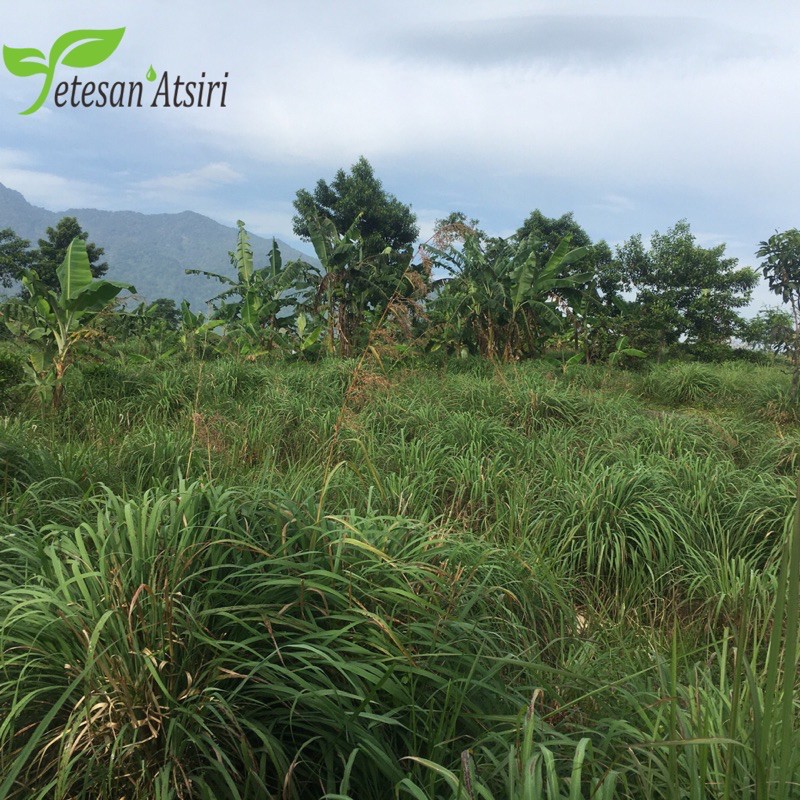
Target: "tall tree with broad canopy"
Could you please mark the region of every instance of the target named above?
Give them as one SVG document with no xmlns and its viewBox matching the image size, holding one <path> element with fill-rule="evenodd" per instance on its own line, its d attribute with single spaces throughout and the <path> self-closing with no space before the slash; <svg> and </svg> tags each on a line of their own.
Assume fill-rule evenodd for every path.
<svg viewBox="0 0 800 800">
<path fill-rule="evenodd" d="M 313 243 L 318 252 L 323 238 L 331 242 L 345 235 L 358 239 L 358 247 L 347 250 L 347 259 L 343 255 L 343 244 L 336 252 L 345 259 L 336 265 L 336 273 L 328 283 L 336 288 L 338 306 L 346 311 L 347 324 L 340 326 L 340 334 L 348 335 L 341 352 L 350 353 L 363 337 L 364 321 L 370 311 L 372 317 L 379 316 L 393 298 L 411 296 L 423 275 L 423 266 L 412 265 L 414 245 L 419 233 L 415 216 L 410 207 L 385 191 L 369 162 L 362 156 L 347 173 L 341 168 L 330 183 L 321 178 L 312 192 L 300 188 L 293 203 L 298 213 L 293 219 L 293 232 L 302 239 Z M 325 219 L 332 221 L 335 232 L 326 229 Z"/>
<path fill-rule="evenodd" d="M 724 243 L 708 249 L 698 245 L 687 221 L 681 220 L 663 234 L 655 231 L 647 248 L 640 234 L 633 236 L 616 249 L 624 279 L 636 290 L 636 300 L 643 328 L 640 334 L 651 337 L 651 341 L 643 344 L 657 347 L 660 354 L 682 340 L 702 351 L 724 343 L 737 332 L 742 321 L 736 310 L 746 305 L 758 280 L 757 272 L 747 267 L 738 267 L 738 258 L 726 257 Z"/>
<path fill-rule="evenodd" d="M 365 258 L 382 253 L 388 245 L 397 257 L 411 257 L 414 243 L 419 234 L 415 216 L 410 206 L 402 203 L 393 195 L 386 192 L 368 160 L 362 155 L 347 173 L 341 168 L 330 183 L 320 178 L 313 192 L 303 189 L 298 190 L 294 204 L 297 214 L 293 219 L 293 229 L 295 234 L 306 241 L 310 241 L 309 216 L 311 209 L 331 219 L 339 232 L 343 233 L 349 229 L 360 215 L 359 232 L 362 238 Z"/>
<path fill-rule="evenodd" d="M 32 258 L 29 241 L 21 238 L 10 228 L 0 229 L 0 285 L 6 288 L 10 288 L 21 279 L 24 270 L 30 266 Z"/>
<path fill-rule="evenodd" d="M 30 265 L 36 272 L 42 284 L 47 288 L 56 291 L 60 288 L 56 272 L 61 265 L 73 240 L 77 238 L 86 242 L 86 250 L 92 279 L 99 279 L 108 272 L 108 263 L 100 260 L 104 254 L 104 249 L 88 241 L 88 232 L 84 231 L 75 217 L 63 217 L 54 228 L 48 226 L 45 239 L 38 239 L 38 249 L 32 252 Z"/>
</svg>

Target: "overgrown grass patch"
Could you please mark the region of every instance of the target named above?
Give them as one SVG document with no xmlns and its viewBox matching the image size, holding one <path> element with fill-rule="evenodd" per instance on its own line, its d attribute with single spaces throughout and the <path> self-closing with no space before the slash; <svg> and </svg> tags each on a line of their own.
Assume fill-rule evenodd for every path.
<svg viewBox="0 0 800 800">
<path fill-rule="evenodd" d="M 782 559 L 790 534 L 800 436 L 780 368 L 669 363 L 641 373 L 530 363 L 500 366 L 469 359 L 435 367 L 374 362 L 251 363 L 225 357 L 210 362 L 97 364 L 82 370 L 80 392 L 68 393 L 57 415 L 18 398 L 0 422 L 1 558 L 0 576 L 0 796 L 55 798 L 353 797 L 770 798 L 799 780 L 796 679 L 789 663 L 792 596 Z"/>
</svg>

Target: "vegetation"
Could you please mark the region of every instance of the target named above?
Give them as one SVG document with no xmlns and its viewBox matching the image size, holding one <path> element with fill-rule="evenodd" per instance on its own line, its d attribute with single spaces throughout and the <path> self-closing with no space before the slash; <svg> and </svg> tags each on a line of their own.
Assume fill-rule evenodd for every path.
<svg viewBox="0 0 800 800">
<path fill-rule="evenodd" d="M 293 219 L 295 234 L 312 243 L 323 270 L 317 285 L 319 289 L 317 307 L 325 307 L 326 326 L 329 331 L 328 350 L 333 348 L 332 336 L 336 336 L 339 352 L 347 356 L 366 342 L 369 335 L 364 323 L 367 316 L 382 317 L 398 298 L 407 298 L 417 290 L 422 279 L 421 266 L 412 264 L 413 246 L 419 232 L 415 216 L 409 207 L 384 190 L 368 161 L 362 156 L 352 167 L 349 174 L 340 169 L 331 183 L 319 179 L 313 193 L 303 189 L 297 192 L 294 206 L 298 213 Z"/>
<path fill-rule="evenodd" d="M 793 400 L 797 402 L 800 389 L 800 232 L 796 228 L 784 232 L 775 234 L 766 241 L 761 242 L 757 255 L 763 258 L 762 270 L 771 290 L 780 296 L 784 303 L 788 303 L 791 311 L 792 331 L 791 337 L 783 337 L 792 360 L 793 374 L 791 395 Z"/>
<path fill-rule="evenodd" d="M 101 311 L 123 290 L 134 290 L 129 284 L 92 279 L 86 245 L 83 239 L 76 237 L 68 246 L 62 263 L 56 272 L 59 288 L 58 292 L 51 290 L 34 269 L 25 270 L 21 276 L 26 299 L 8 304 L 5 324 L 15 335 L 23 337 L 32 345 L 25 367 L 32 383 L 42 399 L 51 399 L 56 408 L 60 402 L 65 372 L 70 365 L 69 358 L 74 345 L 89 334 L 88 322 Z"/>
<path fill-rule="evenodd" d="M 30 242 L 16 235 L 11 228 L 0 230 L 0 284 L 5 288 L 11 288 L 20 278 L 23 270 L 30 265 L 32 255 L 29 249 Z"/>
<path fill-rule="evenodd" d="M 226 357 L 169 366 L 94 360 L 75 368 L 58 417 L 23 403 L 3 424 L 0 470 L 4 491 L 0 593 L 3 650 L 0 797 L 239 797 L 288 796 L 468 797 L 464 782 L 496 797 L 675 797 L 774 797 L 799 776 L 791 626 L 772 623 L 797 611 L 782 561 L 789 528 L 799 440 L 787 398 L 789 378 L 773 367 L 667 365 L 641 375 L 578 365 L 565 374 L 540 362 L 492 367 L 478 360 L 390 367 L 386 360 L 257 365 Z"/>
<path fill-rule="evenodd" d="M 261 268 L 242 222 L 231 258 L 235 270 L 208 316 L 168 301 L 111 308 L 124 286 L 92 278 L 85 239 L 73 238 L 51 290 L 27 267 L 23 293 L 1 309 L 13 338 L 0 344 L 0 799 L 93 800 L 297 799 L 523 800 L 790 800 L 800 785 L 798 650 L 800 634 L 800 521 L 797 498 L 800 423 L 785 316 L 779 309 L 740 329 L 765 351 L 737 353 L 711 329 L 711 318 L 730 326 L 751 278 L 716 250 L 699 252 L 686 225 L 638 252 L 647 263 L 647 300 L 622 298 L 634 250 L 593 243 L 568 214 L 553 221 L 536 212 L 507 241 L 489 237 L 458 211 L 442 222 L 415 265 L 404 255 L 380 297 L 360 290 L 398 251 L 374 251 L 356 214 L 346 228 L 311 208 L 305 220 L 322 269 L 283 261 L 276 245 Z M 681 283 L 658 267 L 660 246 L 690 261 Z M 688 291 L 697 264 L 715 277 L 706 296 Z M 677 316 L 655 314 L 656 297 L 672 298 Z M 39 363 L 37 394 L 21 378 Z"/>
<path fill-rule="evenodd" d="M 35 269 L 41 280 L 47 288 L 55 290 L 59 288 L 57 272 L 67 253 L 68 248 L 76 237 L 84 242 L 92 278 L 100 279 L 108 272 L 108 263 L 100 261 L 105 250 L 88 241 L 88 233 L 83 230 L 75 217 L 64 217 L 57 224 L 55 228 L 47 227 L 46 237 L 38 241 L 39 248 L 32 253 L 31 267 Z"/>
<path fill-rule="evenodd" d="M 636 288 L 637 314 L 643 327 L 650 329 L 653 342 L 661 353 L 684 338 L 689 345 L 707 349 L 727 340 L 737 332 L 740 321 L 735 309 L 746 306 L 758 279 L 757 273 L 749 268 L 738 268 L 736 259 L 724 257 L 724 244 L 710 249 L 698 246 L 687 221 L 680 221 L 665 234 L 654 233 L 646 250 L 639 235 L 632 237 L 619 248 L 618 255 L 627 284 Z"/>
</svg>

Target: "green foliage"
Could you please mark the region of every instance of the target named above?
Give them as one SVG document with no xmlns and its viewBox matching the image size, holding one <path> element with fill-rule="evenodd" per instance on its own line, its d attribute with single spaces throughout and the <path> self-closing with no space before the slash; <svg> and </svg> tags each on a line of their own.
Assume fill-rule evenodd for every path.
<svg viewBox="0 0 800 800">
<path fill-rule="evenodd" d="M 687 404 L 705 406 L 715 402 L 723 390 L 723 384 L 719 377 L 718 373 L 701 364 L 686 363 L 684 364 L 666 365 L 653 370 L 647 379 L 648 393 L 662 401 L 671 404 Z"/>
<path fill-rule="evenodd" d="M 362 323 L 368 300 L 361 290 L 364 272 L 368 266 L 364 255 L 363 240 L 358 231 L 361 216 L 357 217 L 343 235 L 338 232 L 333 220 L 321 215 L 314 209 L 310 209 L 306 221 L 309 236 L 322 267 L 322 273 L 318 276 L 315 309 L 322 314 L 322 318 L 327 329 L 326 346 L 327 352 L 332 353 L 338 348 L 339 353 L 346 356 L 351 352 Z"/>
<path fill-rule="evenodd" d="M 443 323 L 445 342 L 472 345 L 483 356 L 507 360 L 539 352 L 547 336 L 564 321 L 557 311 L 559 301 L 586 282 L 589 276 L 583 273 L 560 277 L 568 266 L 582 261 L 587 255 L 586 248 L 571 248 L 569 238 L 563 239 L 551 254 L 541 248 L 538 241 L 531 239 L 520 242 L 495 240 L 486 245 L 475 235 L 468 232 L 461 248 L 451 244 L 442 249 L 429 245 L 425 247 L 428 258 L 451 274 L 431 306 L 433 312 Z"/>
<path fill-rule="evenodd" d="M 793 332 L 788 349 L 793 365 L 793 377 L 791 395 L 792 401 L 796 403 L 800 395 L 800 232 L 795 228 L 776 234 L 761 243 L 756 255 L 763 259 L 762 270 L 771 290 L 782 297 L 783 303 L 789 303 L 793 325 Z"/>
<path fill-rule="evenodd" d="M 322 360 L 318 365 L 245 363 L 225 355 L 211 362 L 86 364 L 80 395 L 66 395 L 58 419 L 15 414 L 0 421 L 0 473 L 4 523 L 0 528 L 0 626 L 5 656 L 0 685 L 0 775 L 6 797 L 93 797 L 261 797 L 286 791 L 287 796 L 424 797 L 479 797 L 673 798 L 676 787 L 687 797 L 754 797 L 754 780 L 776 794 L 800 775 L 792 684 L 793 568 L 784 548 L 798 539 L 785 536 L 800 448 L 795 423 L 776 416 L 772 404 L 790 384 L 779 368 L 664 364 L 649 376 L 577 365 L 565 376 L 541 362 L 502 366 L 471 358 L 438 367 L 371 371 L 351 360 Z"/>
<path fill-rule="evenodd" d="M 22 408 L 1 419 L 0 632 L 5 657 L 0 680 L 0 784 L 7 797 L 96 797 L 165 798 L 297 796 L 465 798 L 468 779 L 475 797 L 616 797 L 667 800 L 675 796 L 723 798 L 789 796 L 800 774 L 792 631 L 796 623 L 797 535 L 788 535 L 800 449 L 797 421 L 780 405 L 791 381 L 778 367 L 668 364 L 646 374 L 576 364 L 565 374 L 542 361 L 503 365 L 474 358 L 403 368 L 344 359 L 264 364 L 222 355 L 212 361 L 150 364 L 116 360 L 83 365 L 81 391 L 65 395 L 59 416 L 29 416 Z"/>
<path fill-rule="evenodd" d="M 349 231 L 358 218 L 366 258 L 379 255 L 389 247 L 393 255 L 387 266 L 390 275 L 397 279 L 411 258 L 413 245 L 419 233 L 415 216 L 409 207 L 384 190 L 381 181 L 375 177 L 371 164 L 362 156 L 351 168 L 349 174 L 340 169 L 330 184 L 320 178 L 313 192 L 302 189 L 298 191 L 294 204 L 297 214 L 293 219 L 294 234 L 307 241 L 312 239 L 311 218 L 320 216 L 330 218 L 337 231 Z"/>
<path fill-rule="evenodd" d="M 737 268 L 737 259 L 724 257 L 724 245 L 708 248 L 699 247 L 687 221 L 680 221 L 664 234 L 656 232 L 652 235 L 649 248 L 645 248 L 640 235 L 633 236 L 617 249 L 617 256 L 625 279 L 635 287 L 638 318 L 644 337 L 631 328 L 627 331 L 635 342 L 641 342 L 644 349 L 664 351 L 684 338 L 690 343 L 715 343 L 725 340 L 736 333 L 740 320 L 735 310 L 747 305 L 758 276 L 751 268 Z M 654 339 L 659 343 L 657 349 L 650 346 Z"/>
<path fill-rule="evenodd" d="M 639 349 L 628 346 L 628 337 L 622 336 L 617 342 L 613 351 L 610 355 L 608 360 L 609 366 L 619 366 L 624 363 L 626 359 L 641 359 L 646 358 L 646 353 Z"/>
<path fill-rule="evenodd" d="M 349 173 L 339 170 L 331 184 L 320 179 L 313 193 L 303 190 L 298 190 L 294 205 L 298 213 L 293 219 L 295 234 L 313 245 L 324 271 L 318 284 L 317 306 L 325 308 L 329 350 L 334 339 L 341 354 L 349 355 L 355 347 L 366 344 L 364 321 L 369 314 L 380 320 L 393 303 L 415 296 L 427 278 L 421 266 L 412 264 L 413 245 L 418 235 L 415 216 L 409 207 L 384 190 L 368 161 L 362 156 Z"/>
<path fill-rule="evenodd" d="M 1 637 L 13 655 L 5 660 L 0 702 L 7 711 L 2 730 L 3 796 L 44 796 L 51 781 L 71 796 L 194 797 L 198 787 L 232 797 L 305 796 L 314 791 L 340 792 L 344 782 L 373 796 L 386 796 L 405 773 L 400 759 L 408 753 L 439 757 L 480 735 L 484 715 L 513 711 L 514 703 L 495 661 L 507 646 L 501 635 L 525 609 L 496 599 L 497 564 L 479 564 L 455 583 L 460 559 L 471 557 L 464 541 L 433 541 L 423 526 L 320 515 L 315 502 L 301 507 L 287 498 L 209 489 L 183 484 L 176 492 L 147 492 L 139 502 L 126 502 L 108 493 L 92 499 L 98 518 L 90 525 L 6 530 L 4 544 L 23 534 L 27 542 L 0 578 Z M 520 582 L 506 569 L 506 592 Z M 20 590 L 19 578 L 35 575 L 34 584 Z M 468 681 L 474 686 L 470 695 L 458 688 Z M 433 744 L 450 739 L 444 750 Z"/>
<path fill-rule="evenodd" d="M 277 343 L 286 344 L 286 334 L 294 319 L 298 305 L 308 287 L 306 276 L 308 267 L 304 262 L 294 261 L 284 266 L 278 246 L 274 238 L 269 256 L 269 266 L 259 269 L 254 268 L 253 252 L 243 220 L 236 223 L 239 229 L 235 251 L 230 253 L 231 262 L 237 273 L 237 279 L 201 270 L 186 270 L 186 274 L 198 274 L 213 278 L 229 287 L 210 301 L 215 304 L 215 314 L 220 321 L 226 324 L 228 336 L 236 332 L 248 338 L 251 346 L 270 350 Z M 253 348 L 246 347 L 248 353 Z"/>
<path fill-rule="evenodd" d="M 220 348 L 222 343 L 221 338 L 214 332 L 224 325 L 224 320 L 216 319 L 207 319 L 204 314 L 191 312 L 189 303 L 183 301 L 181 305 L 181 317 L 178 331 L 180 342 L 186 352 L 193 358 L 204 358 L 206 354 Z"/>
<path fill-rule="evenodd" d="M 0 285 L 6 288 L 12 287 L 21 277 L 23 271 L 31 265 L 32 254 L 29 249 L 30 242 L 19 237 L 9 228 L 0 230 Z"/>
<path fill-rule="evenodd" d="M 19 353 L 2 349 L 0 352 L 0 407 L 5 409 L 12 397 L 13 391 L 22 383 L 24 376 L 24 359 Z"/>
<path fill-rule="evenodd" d="M 783 232 L 777 232 L 767 240 L 760 243 L 760 247 L 756 254 L 759 258 L 763 258 L 762 270 L 771 290 L 780 295 L 784 303 L 792 304 L 794 298 L 794 303 L 800 292 L 800 232 L 796 229 L 790 229 Z"/>
<path fill-rule="evenodd" d="M 590 272 L 606 302 L 609 303 L 620 292 L 622 279 L 610 248 L 604 240 L 593 244 L 587 232 L 575 221 L 572 213 L 567 213 L 558 218 L 548 218 L 537 208 L 526 219 L 514 235 L 518 243 L 531 238 L 537 242 L 540 256 L 544 261 L 555 252 L 559 244 L 565 237 L 569 236 L 572 246 L 578 248 L 585 248 L 585 258 L 581 260 L 580 270 Z M 561 272 L 558 277 L 565 277 Z"/>
<path fill-rule="evenodd" d="M 777 354 L 787 352 L 792 346 L 794 338 L 794 326 L 791 314 L 777 307 L 771 308 L 762 308 L 754 318 L 747 320 L 742 329 L 740 336 L 748 344 L 762 351 Z"/>
<path fill-rule="evenodd" d="M 38 249 L 32 252 L 30 258 L 30 267 L 35 270 L 42 284 L 48 289 L 58 292 L 60 287 L 57 272 L 67 254 L 68 249 L 76 237 L 84 241 L 87 256 L 92 277 L 96 279 L 103 277 L 108 272 L 108 263 L 100 262 L 105 250 L 88 241 L 88 233 L 83 230 L 75 217 L 63 217 L 54 228 L 47 227 L 46 238 L 38 240 Z"/>
<path fill-rule="evenodd" d="M 175 301 L 169 298 L 158 298 L 147 306 L 146 311 L 149 317 L 158 323 L 163 325 L 165 329 L 173 331 L 177 329 L 180 323 L 180 312 L 176 305 Z"/>
<path fill-rule="evenodd" d="M 54 406 L 59 404 L 63 388 L 63 380 L 74 345 L 89 334 L 88 323 L 123 290 L 136 290 L 126 283 L 93 280 L 86 245 L 82 238 L 76 237 L 68 246 L 62 263 L 55 272 L 61 291 L 53 292 L 34 270 L 26 270 L 22 276 L 23 286 L 28 298 L 6 305 L 5 323 L 14 335 L 26 340 L 32 347 L 25 370 L 43 401 L 51 398 Z"/>
</svg>

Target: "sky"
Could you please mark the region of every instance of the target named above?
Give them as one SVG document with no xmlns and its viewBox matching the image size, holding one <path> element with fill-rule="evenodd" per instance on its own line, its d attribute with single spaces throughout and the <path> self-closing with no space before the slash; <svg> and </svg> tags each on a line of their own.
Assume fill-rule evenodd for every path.
<svg viewBox="0 0 800 800">
<path fill-rule="evenodd" d="M 37 113 L 20 115 L 41 90 L 43 76 L 16 77 L 0 65 L 0 182 L 23 193 L 30 202 L 52 210 L 86 207 L 154 213 L 193 210 L 230 225 L 242 218 L 253 233 L 280 238 L 310 253 L 291 233 L 294 194 L 366 156 L 386 190 L 413 207 L 424 240 L 438 219 L 460 209 L 493 235 L 509 236 L 536 207 L 550 217 L 571 212 L 593 239 L 616 244 L 639 232 L 645 239 L 685 218 L 703 247 L 726 243 L 726 253 L 755 268 L 758 244 L 776 231 L 800 225 L 800 5 L 781 2 L 542 0 L 340 0 L 137 1 L 5 2 L 0 42 L 11 48 L 37 48 L 46 54 L 57 37 L 72 30 L 126 28 L 121 43 L 105 63 L 82 69 L 59 64 L 54 81 L 144 81 L 148 68 L 187 80 L 222 80 L 227 71 L 226 108 L 56 108 L 52 95 Z M 756 290 L 752 310 L 779 300 L 762 286 Z"/>
</svg>

